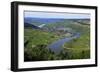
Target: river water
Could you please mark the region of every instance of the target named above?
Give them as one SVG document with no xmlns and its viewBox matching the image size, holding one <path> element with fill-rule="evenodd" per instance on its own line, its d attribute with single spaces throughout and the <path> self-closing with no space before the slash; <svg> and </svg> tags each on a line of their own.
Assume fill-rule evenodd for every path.
<svg viewBox="0 0 100 73">
<path fill-rule="evenodd" d="M 55 53 L 58 53 L 63 50 L 62 46 L 64 45 L 62 44 L 69 42 L 74 39 L 80 37 L 80 33 L 78 33 L 74 34 L 72 37 L 68 37 L 66 38 L 60 39 L 54 42 L 49 45 L 48 46 L 49 49 Z"/>
</svg>

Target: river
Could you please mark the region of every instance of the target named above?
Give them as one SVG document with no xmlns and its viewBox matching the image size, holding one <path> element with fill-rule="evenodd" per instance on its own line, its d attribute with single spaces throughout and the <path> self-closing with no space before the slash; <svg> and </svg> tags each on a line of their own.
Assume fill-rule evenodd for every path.
<svg viewBox="0 0 100 73">
<path fill-rule="evenodd" d="M 49 49 L 55 53 L 58 53 L 64 49 L 62 47 L 64 43 L 69 42 L 74 39 L 80 37 L 80 33 L 77 33 L 75 34 L 71 37 L 65 37 L 67 38 L 60 39 L 54 42 L 47 46 Z"/>
</svg>

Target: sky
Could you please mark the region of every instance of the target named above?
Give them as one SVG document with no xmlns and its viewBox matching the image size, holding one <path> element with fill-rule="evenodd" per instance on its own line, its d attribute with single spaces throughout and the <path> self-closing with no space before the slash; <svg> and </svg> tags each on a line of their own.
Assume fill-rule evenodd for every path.
<svg viewBox="0 0 100 73">
<path fill-rule="evenodd" d="M 63 13 L 59 12 L 61 13 L 49 12 L 36 12 L 28 11 L 24 11 L 24 17 L 28 17 L 37 18 L 53 18 L 58 19 L 56 18 L 65 19 L 89 19 L 90 18 L 90 14 L 78 13 Z"/>
</svg>

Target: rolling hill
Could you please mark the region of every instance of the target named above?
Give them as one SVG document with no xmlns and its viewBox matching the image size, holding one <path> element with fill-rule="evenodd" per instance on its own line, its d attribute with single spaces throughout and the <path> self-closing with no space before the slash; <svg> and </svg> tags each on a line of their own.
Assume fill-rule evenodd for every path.
<svg viewBox="0 0 100 73">
<path fill-rule="evenodd" d="M 29 23 L 24 23 L 24 28 L 30 28 L 37 29 L 41 29 L 39 27 Z"/>
</svg>

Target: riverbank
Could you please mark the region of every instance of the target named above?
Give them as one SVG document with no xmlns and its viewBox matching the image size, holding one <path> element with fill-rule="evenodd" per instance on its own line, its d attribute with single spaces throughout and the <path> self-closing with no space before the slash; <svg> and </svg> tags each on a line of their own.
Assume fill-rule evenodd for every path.
<svg viewBox="0 0 100 73">
<path fill-rule="evenodd" d="M 72 37 L 68 37 L 61 39 L 60 39 L 48 45 L 47 48 L 48 48 L 52 51 L 56 53 L 60 53 L 63 49 L 62 47 L 64 44 L 65 43 L 69 42 L 74 39 L 80 37 L 80 33 L 78 33 L 74 34 Z"/>
</svg>

